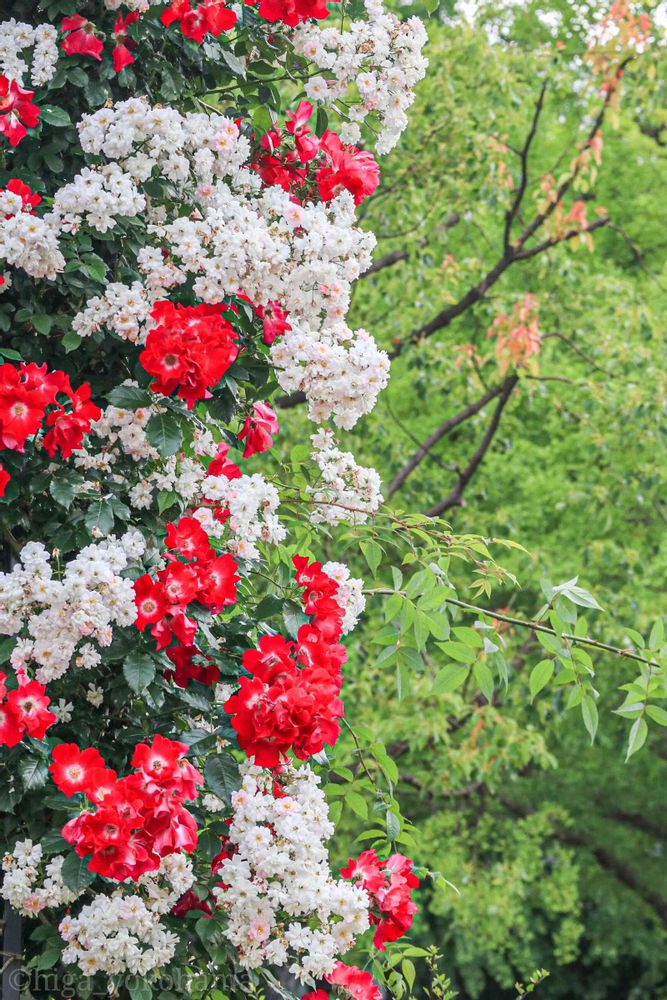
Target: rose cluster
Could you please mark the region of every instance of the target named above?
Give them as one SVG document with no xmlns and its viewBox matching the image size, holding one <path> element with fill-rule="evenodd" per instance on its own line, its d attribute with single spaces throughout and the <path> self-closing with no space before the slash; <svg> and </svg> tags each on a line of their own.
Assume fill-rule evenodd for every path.
<svg viewBox="0 0 667 1000">
<path fill-rule="evenodd" d="M 225 704 L 224 709 L 231 717 L 240 747 L 261 767 L 275 767 L 290 749 L 299 758 L 304 760 L 322 750 L 325 744 L 334 745 L 340 733 L 339 720 L 343 714 L 343 704 L 339 697 L 342 681 L 341 667 L 346 657 L 345 648 L 337 641 L 341 638 L 345 609 L 335 600 L 340 586 L 323 571 L 320 562 L 309 563 L 305 557 L 295 556 L 296 582 L 303 589 L 302 603 L 311 620 L 299 628 L 295 642 L 278 635 L 263 635 L 257 649 L 245 651 L 242 664 L 250 677 L 241 677 L 239 689 Z"/>
<path fill-rule="evenodd" d="M 224 318 L 225 306 L 200 305 L 192 307 L 175 305 L 168 300 L 155 303 L 150 317 L 156 325 L 148 333 L 145 348 L 140 355 L 141 366 L 155 378 L 151 385 L 151 390 L 170 396 L 176 391 L 177 396 L 186 401 L 188 409 L 192 409 L 197 401 L 212 397 L 210 389 L 217 385 L 237 357 L 236 335 L 230 322 Z"/>
<path fill-rule="evenodd" d="M 18 687 L 8 692 L 6 684 L 7 675 L 0 671 L 0 746 L 12 747 L 19 743 L 25 735 L 42 740 L 47 731 L 57 720 L 56 714 L 48 708 L 50 700 L 43 685 L 36 681 L 29 681 L 24 673 L 20 676 Z"/>
<path fill-rule="evenodd" d="M 394 854 L 384 861 L 379 860 L 376 850 L 366 850 L 355 860 L 350 858 L 347 866 L 340 870 L 344 878 L 353 880 L 367 892 L 372 902 L 370 917 L 376 928 L 373 940 L 374 945 L 381 950 L 385 950 L 385 943 L 397 940 L 410 929 L 417 907 L 411 897 L 412 889 L 419 887 L 419 880 L 413 873 L 411 860 L 399 853 Z"/>
<path fill-rule="evenodd" d="M 158 571 L 156 580 L 146 573 L 136 580 L 134 586 L 137 611 L 136 626 L 141 631 L 152 624 L 151 634 L 156 640 L 158 649 L 165 649 L 175 639 L 178 645 L 190 647 L 196 635 L 197 621 L 186 614 L 187 606 L 196 601 L 216 614 L 236 601 L 237 563 L 229 553 L 218 554 L 211 544 L 208 535 L 195 517 L 181 517 L 177 524 L 170 523 L 167 527 L 166 545 L 169 550 L 166 567 Z"/>
<path fill-rule="evenodd" d="M 285 130 L 273 128 L 262 137 L 262 152 L 254 166 L 265 184 L 278 185 L 301 201 L 314 196 L 315 190 L 321 201 L 329 202 L 342 190 L 350 191 L 357 206 L 374 192 L 379 182 L 379 167 L 371 153 L 342 142 L 339 135 L 328 129 L 319 138 L 307 123 L 311 119 L 314 109 L 309 101 L 301 101 L 294 112 L 288 112 Z"/>
<path fill-rule="evenodd" d="M 81 792 L 95 808 L 85 810 L 64 825 L 62 835 L 81 858 L 89 858 L 88 869 L 115 881 L 138 880 L 143 873 L 159 870 L 160 859 L 173 853 L 195 851 L 198 839 L 196 821 L 182 803 L 197 798 L 197 785 L 203 784 L 203 776 L 183 757 L 188 749 L 186 744 L 156 735 L 150 744 L 137 744 L 131 762 L 135 772 L 120 779 L 94 748 L 81 749 L 75 744 L 59 744 L 54 748 L 50 770 L 54 783 L 68 798 Z"/>
</svg>

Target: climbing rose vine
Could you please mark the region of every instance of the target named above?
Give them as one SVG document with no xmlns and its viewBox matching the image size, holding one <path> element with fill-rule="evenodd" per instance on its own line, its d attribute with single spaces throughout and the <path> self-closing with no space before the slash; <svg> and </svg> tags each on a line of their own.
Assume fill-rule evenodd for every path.
<svg viewBox="0 0 667 1000">
<path fill-rule="evenodd" d="M 74 978 L 76 995 L 201 995 L 200 984 L 216 985 L 216 996 L 247 996 L 263 979 L 288 995 L 380 997 L 379 987 L 348 951 L 380 953 L 411 929 L 419 880 L 407 855 L 381 847 L 366 850 L 337 872 L 326 845 L 335 831 L 323 789 L 345 718 L 345 638 L 364 609 L 363 585 L 342 562 L 318 559 L 329 526 L 365 523 L 382 501 L 378 474 L 360 466 L 336 438 L 371 410 L 388 378 L 389 360 L 368 332 L 346 325 L 353 282 L 369 267 L 375 238 L 356 224 L 355 211 L 379 186 L 380 156 L 396 145 L 424 67 L 424 29 L 417 18 L 401 20 L 375 0 L 345 8 L 333 0 L 260 0 L 256 3 L 131 0 L 20 0 L 0 27 L 0 500 L 5 563 L 0 578 L 0 763 L 6 847 L 1 895 L 26 921 L 27 965 Z M 307 481 L 298 487 L 282 481 L 271 451 L 281 424 L 275 398 L 282 392 L 302 392 L 315 425 Z M 400 822 L 387 812 L 388 844 L 400 843 Z M 167 973 L 178 987 L 160 994 Z"/>
</svg>

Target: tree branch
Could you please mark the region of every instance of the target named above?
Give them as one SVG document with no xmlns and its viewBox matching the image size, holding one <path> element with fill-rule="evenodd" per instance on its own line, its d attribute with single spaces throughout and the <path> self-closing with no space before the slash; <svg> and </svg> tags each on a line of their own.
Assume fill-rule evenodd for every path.
<svg viewBox="0 0 667 1000">
<path fill-rule="evenodd" d="M 521 168 L 521 176 L 519 186 L 511 206 L 506 213 L 505 220 L 503 245 L 506 252 L 510 246 L 512 225 L 520 208 L 526 189 L 528 181 L 528 159 L 531 145 L 535 137 L 539 120 L 543 107 L 548 81 L 544 80 L 536 104 L 531 126 L 523 146 L 519 153 Z"/>
<path fill-rule="evenodd" d="M 426 456 L 434 445 L 452 430 L 480 411 L 490 401 L 502 393 L 505 383 L 500 383 L 490 389 L 481 397 L 445 421 L 432 433 L 399 471 L 390 483 L 387 489 L 387 494 L 390 498 L 402 485 L 408 477 Z"/>
<path fill-rule="evenodd" d="M 453 507 L 460 506 L 463 500 L 463 494 L 465 490 L 485 456 L 498 429 L 503 411 L 518 381 L 518 376 L 512 375 L 505 380 L 492 418 L 479 446 L 468 465 L 460 474 L 456 485 L 448 496 L 442 501 L 432 507 L 426 512 L 428 516 L 438 516 Z"/>
</svg>

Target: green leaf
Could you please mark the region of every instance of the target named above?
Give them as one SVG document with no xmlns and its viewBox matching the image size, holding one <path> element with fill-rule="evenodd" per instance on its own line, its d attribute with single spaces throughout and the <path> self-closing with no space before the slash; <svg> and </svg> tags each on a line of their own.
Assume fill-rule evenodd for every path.
<svg viewBox="0 0 667 1000">
<path fill-rule="evenodd" d="M 246 77 L 246 71 L 244 63 L 235 55 L 227 49 L 222 48 L 221 53 L 225 62 L 234 75 L 241 76 L 244 80 Z"/>
<path fill-rule="evenodd" d="M 122 409 L 134 410 L 141 407 L 149 406 L 151 402 L 151 395 L 148 390 L 137 386 L 125 385 L 121 385 L 116 387 L 108 393 L 106 397 L 111 404 Z"/>
<path fill-rule="evenodd" d="M 158 413 L 150 419 L 145 429 L 149 443 L 155 447 L 163 457 L 169 457 L 177 453 L 182 445 L 182 432 L 178 421 L 172 413 Z"/>
<path fill-rule="evenodd" d="M 667 726 L 667 711 L 660 706 L 652 705 L 648 705 L 646 708 L 646 714 L 656 723 L 661 726 Z"/>
<path fill-rule="evenodd" d="M 626 761 L 642 747 L 646 740 L 648 732 L 648 727 L 644 717 L 640 717 L 635 720 L 632 726 L 629 734 Z"/>
<path fill-rule="evenodd" d="M 361 541 L 361 550 L 374 577 L 376 576 L 376 572 L 382 558 L 383 554 L 382 548 L 375 541 Z"/>
<path fill-rule="evenodd" d="M 664 623 L 662 618 L 657 619 L 652 628 L 649 638 L 649 648 L 654 650 L 658 649 L 663 645 L 665 637 Z"/>
<path fill-rule="evenodd" d="M 45 122 L 56 127 L 66 127 L 72 125 L 70 117 L 66 111 L 59 107 L 48 105 L 41 105 L 40 110 L 40 121 Z"/>
<path fill-rule="evenodd" d="M 31 318 L 32 325 L 37 331 L 39 333 L 43 335 L 48 335 L 52 327 L 53 319 L 50 315 L 42 313 L 43 314 L 33 314 Z"/>
<path fill-rule="evenodd" d="M 386 828 L 388 840 L 393 841 L 400 833 L 400 820 L 391 810 L 387 810 L 386 815 Z"/>
<path fill-rule="evenodd" d="M 75 495 L 73 485 L 65 479 L 56 476 L 49 481 L 49 493 L 58 504 L 67 509 L 70 507 Z"/>
<path fill-rule="evenodd" d="M 86 254 L 83 258 L 83 269 L 87 276 L 98 283 L 104 283 L 108 269 L 107 265 L 97 254 Z"/>
<path fill-rule="evenodd" d="M 48 766 L 46 762 L 43 758 L 27 757 L 20 762 L 18 769 L 24 786 L 26 790 L 33 790 L 44 786 L 48 778 Z"/>
<path fill-rule="evenodd" d="M 309 621 L 309 616 L 307 616 L 299 606 L 292 602 L 285 602 L 283 606 L 283 618 L 287 632 L 292 639 L 296 639 L 298 631 L 301 626 Z"/>
<path fill-rule="evenodd" d="M 88 870 L 88 860 L 84 858 L 80 858 L 77 854 L 71 853 L 66 857 L 61 870 L 62 878 L 66 886 L 73 892 L 79 894 L 89 886 L 95 879 L 95 874 Z"/>
<path fill-rule="evenodd" d="M 538 693 L 542 690 L 552 677 L 554 670 L 554 661 L 550 660 L 542 660 L 535 666 L 531 672 L 529 682 L 531 701 L 533 701 Z"/>
<path fill-rule="evenodd" d="M 146 654 L 135 654 L 125 660 L 123 667 L 123 674 L 128 685 L 136 694 L 140 693 L 147 688 L 150 683 L 155 679 L 156 669 L 155 663 L 151 657 Z"/>
<path fill-rule="evenodd" d="M 153 996 L 153 989 L 145 980 L 138 980 L 134 976 L 128 984 L 128 991 L 132 1000 L 150 1000 Z"/>
<path fill-rule="evenodd" d="M 365 821 L 368 817 L 368 810 L 367 803 L 363 796 L 354 790 L 350 790 L 346 793 L 345 802 L 355 814 Z"/>
<path fill-rule="evenodd" d="M 598 710 L 595 701 L 591 695 L 585 695 L 581 703 L 581 708 L 583 720 L 586 728 L 591 738 L 591 744 L 593 743 L 596 735 L 598 724 Z"/>
<path fill-rule="evenodd" d="M 88 530 L 92 533 L 98 531 L 105 537 L 112 531 L 114 523 L 114 515 L 112 506 L 108 501 L 100 499 L 92 502 L 84 518 L 84 522 Z"/>
<path fill-rule="evenodd" d="M 494 683 L 492 674 L 486 663 L 480 660 L 473 665 L 473 673 L 476 682 L 487 701 L 491 703 L 493 697 Z"/>
<path fill-rule="evenodd" d="M 205 765 L 204 772 L 208 787 L 229 806 L 231 802 L 231 795 L 241 786 L 241 778 L 238 765 L 230 755 L 219 754 L 208 758 Z"/>
<path fill-rule="evenodd" d="M 450 664 L 439 671 L 435 679 L 432 689 L 432 693 L 450 693 L 463 684 L 469 673 L 469 667 L 464 665 Z"/>
<path fill-rule="evenodd" d="M 70 329 L 63 337 L 61 343 L 66 353 L 70 353 L 78 348 L 82 342 L 82 338 L 74 331 Z"/>
<path fill-rule="evenodd" d="M 470 646 L 462 643 L 452 642 L 446 642 L 439 644 L 439 647 L 451 658 L 462 663 L 471 664 L 476 660 L 476 653 Z"/>
</svg>

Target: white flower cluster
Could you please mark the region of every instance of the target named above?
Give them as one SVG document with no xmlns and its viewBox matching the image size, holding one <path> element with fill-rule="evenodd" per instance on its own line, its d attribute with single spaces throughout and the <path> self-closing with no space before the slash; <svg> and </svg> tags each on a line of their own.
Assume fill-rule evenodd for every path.
<svg viewBox="0 0 667 1000">
<path fill-rule="evenodd" d="M 104 326 L 113 331 L 120 337 L 134 343 L 144 344 L 147 332 L 141 329 L 148 319 L 153 303 L 149 299 L 145 289 L 140 282 L 136 281 L 129 285 L 118 282 L 108 283 L 102 296 L 95 296 L 87 301 L 84 309 L 77 314 L 72 321 L 72 327 L 79 336 L 84 337 L 90 336 Z"/>
<path fill-rule="evenodd" d="M 278 491 L 259 474 L 245 475 L 235 479 L 228 479 L 223 476 L 210 476 L 203 480 L 202 488 L 204 497 L 217 503 L 229 510 L 229 518 L 226 524 L 233 536 L 226 543 L 228 551 L 238 557 L 248 560 L 259 560 L 260 554 L 255 543 L 259 540 L 273 544 L 281 542 L 286 536 L 286 531 L 276 514 L 279 503 Z M 204 507 L 194 513 L 204 528 L 212 534 L 220 533 L 222 527 L 212 516 L 210 509 Z"/>
<path fill-rule="evenodd" d="M 36 677 L 42 684 L 60 678 L 67 670 L 82 637 L 94 640 L 103 648 L 112 642 L 112 625 L 127 626 L 137 618 L 132 581 L 119 575 L 131 561 L 141 556 L 145 548 L 145 540 L 139 531 L 132 529 L 119 539 L 112 535 L 104 541 L 86 546 L 65 567 L 61 580 L 55 579 L 48 551 L 40 542 L 28 542 L 21 551 L 20 561 L 11 572 L 0 574 L 0 635 L 16 635 L 26 630 L 29 637 L 20 639 L 10 656 L 14 669 L 23 669 L 32 662 L 37 664 Z M 79 651 L 75 665 L 90 668 L 100 662 L 100 654 L 88 641 Z"/>
<path fill-rule="evenodd" d="M 39 870 L 43 855 L 42 846 L 28 839 L 16 843 L 11 853 L 5 854 L 2 863 L 3 876 L 0 895 L 23 916 L 34 916 L 47 907 L 56 907 L 70 904 L 76 899 L 78 894 L 71 891 L 63 881 L 61 872 L 65 857 L 57 854 L 47 863 L 41 876 Z"/>
<path fill-rule="evenodd" d="M 241 171 L 245 192 L 220 181 L 214 186 L 203 207 L 201 218 L 180 217 L 171 223 L 149 226 L 149 232 L 157 236 L 178 264 L 166 273 L 162 253 L 141 251 L 138 256 L 140 269 L 147 275 L 149 286 L 183 283 L 189 273 L 196 275 L 193 287 L 196 296 L 206 302 L 217 303 L 226 295 L 235 294 L 240 287 L 256 306 L 278 301 L 290 314 L 290 322 L 307 321 L 317 330 L 321 323 L 337 323 L 349 309 L 351 285 L 369 266 L 376 238 L 354 226 L 354 201 L 346 190 L 329 203 L 295 205 L 288 192 L 277 186 L 256 190 L 261 183 L 255 172 Z M 157 278 L 151 277 L 157 266 Z"/>
<path fill-rule="evenodd" d="M 338 583 L 339 589 L 335 597 L 336 603 L 345 610 L 345 616 L 343 620 L 343 634 L 347 634 L 355 628 L 359 618 L 365 609 L 366 603 L 363 593 L 363 583 L 361 579 L 351 577 L 348 567 L 344 564 L 336 562 L 328 562 L 322 566 L 322 571 Z"/>
<path fill-rule="evenodd" d="M 119 163 L 127 174 L 136 182 L 146 181 L 157 171 L 163 177 L 175 183 L 182 183 L 193 179 L 201 185 L 211 184 L 215 177 L 234 176 L 249 157 L 250 145 L 233 120 L 217 114 L 190 113 L 185 115 L 170 107 L 151 107 L 146 98 L 132 98 L 109 107 L 83 116 L 77 127 L 84 152 L 104 156 Z"/>
<path fill-rule="evenodd" d="M 78 468 L 108 472 L 125 454 L 136 462 L 159 459 L 159 452 L 149 443 L 145 430 L 145 426 L 156 411 L 152 406 L 142 407 L 133 410 L 120 408 L 110 405 L 103 409 L 100 419 L 92 423 L 87 445 L 79 449 L 74 456 L 74 463 Z M 95 449 L 95 438 L 105 442 L 100 451 Z"/>
<path fill-rule="evenodd" d="M 39 217 L 10 206 L 15 198 L 10 192 L 3 192 L 0 196 L 0 259 L 4 259 L 8 264 L 22 269 L 32 277 L 53 279 L 65 267 L 65 260 L 58 246 L 58 228 L 51 217 Z M 10 212 L 17 212 L 8 218 L 4 216 Z"/>
<path fill-rule="evenodd" d="M 69 964 L 76 963 L 84 975 L 93 975 L 100 971 L 113 975 L 128 972 L 137 975 L 143 975 L 170 962 L 174 954 L 178 938 L 161 924 L 157 915 L 139 895 L 123 895 L 122 890 L 110 897 L 103 894 L 96 895 L 91 903 L 83 907 L 77 917 L 65 916 L 59 925 L 59 932 L 68 945 L 62 953 L 62 962 Z"/>
<path fill-rule="evenodd" d="M 351 882 L 333 880 L 325 844 L 334 832 L 318 777 L 306 766 L 288 769 L 279 777 L 287 795 L 274 797 L 274 773 L 246 763 L 242 767 L 242 786 L 232 797 L 234 816 L 228 836 L 237 851 L 221 865 L 220 879 L 227 887 L 213 889 L 221 906 L 229 913 L 229 924 L 224 933 L 239 950 L 239 963 L 246 968 L 256 968 L 264 963 L 281 966 L 288 965 L 290 973 L 305 982 L 309 977 L 320 978 L 332 970 L 338 955 L 346 952 L 369 924 L 367 893 Z"/>
<path fill-rule="evenodd" d="M 407 124 L 406 110 L 414 101 L 414 87 L 425 75 L 427 63 L 421 52 L 428 38 L 420 18 L 412 17 L 404 21 L 387 11 L 380 0 L 365 0 L 366 19 L 353 21 L 344 32 L 327 24 L 322 27 L 307 21 L 296 28 L 294 34 L 294 49 L 333 78 L 313 77 L 305 86 L 306 95 L 312 100 L 333 103 L 346 97 L 353 86 L 360 95 L 361 103 L 352 105 L 348 112 L 353 125 L 364 121 L 368 115 L 378 115 L 380 131 L 376 144 L 376 152 L 386 154 L 396 145 Z M 344 138 L 351 142 L 359 139 L 358 131 L 348 130 Z"/>
<path fill-rule="evenodd" d="M 28 66 L 23 56 L 25 50 L 33 47 L 30 81 L 35 86 L 42 86 L 53 78 L 58 57 L 57 32 L 54 26 L 45 23 L 35 26 L 12 19 L 0 23 L 0 73 L 19 85 L 23 85 L 25 75 L 28 71 Z"/>
<path fill-rule="evenodd" d="M 341 321 L 317 333 L 306 324 L 287 332 L 273 344 L 270 355 L 277 372 L 276 377 L 281 388 L 287 392 L 303 391 L 308 399 L 310 419 L 321 423 L 332 416 L 335 424 L 344 429 L 351 429 L 360 417 L 373 409 L 378 393 L 387 385 L 390 363 L 387 353 L 379 349 L 371 335 L 364 328 L 353 332 Z"/>
<path fill-rule="evenodd" d="M 76 232 L 82 221 L 99 232 L 104 233 L 116 226 L 118 217 L 135 217 L 146 209 L 146 198 L 139 190 L 135 180 L 115 162 L 98 167 L 85 167 L 71 182 L 58 189 L 53 198 L 53 216 L 60 221 L 61 227 L 67 231 Z"/>
<path fill-rule="evenodd" d="M 148 909 L 155 914 L 161 915 L 168 914 L 184 893 L 190 889 L 195 881 L 193 870 L 193 862 L 188 856 L 181 852 L 168 855 L 160 860 L 159 870 L 143 874 L 134 884 L 142 889 Z"/>
<path fill-rule="evenodd" d="M 383 500 L 380 477 L 375 469 L 358 465 L 351 453 L 339 451 L 331 431 L 321 431 L 311 436 L 314 449 L 311 456 L 317 464 L 321 474 L 321 481 L 317 487 L 309 489 L 315 506 L 311 516 L 311 522 L 333 524 L 345 521 L 355 524 L 365 523 L 369 515 L 376 512 Z"/>
</svg>

